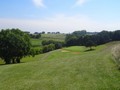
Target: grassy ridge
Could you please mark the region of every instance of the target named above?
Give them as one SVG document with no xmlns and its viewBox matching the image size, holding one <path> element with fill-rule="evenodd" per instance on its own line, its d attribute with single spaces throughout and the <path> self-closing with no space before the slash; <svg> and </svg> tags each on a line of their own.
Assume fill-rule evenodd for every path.
<svg viewBox="0 0 120 90">
<path fill-rule="evenodd" d="M 38 55 L 35 57 L 28 57 L 23 59 L 22 61 L 27 63 L 16 64 L 10 65 L 1 65 L 0 68 L 0 81 L 1 79 L 0 86 L 0 90 L 119 90 L 120 88 L 120 73 L 116 68 L 116 64 L 113 62 L 111 52 L 112 47 L 120 42 L 116 42 L 118 43 L 111 43 L 103 45 L 97 47 L 96 46 L 94 51 L 85 52 L 87 49 L 83 47 L 79 47 L 75 46 L 76 47 L 65 48 L 60 50 L 54 51 L 44 54 Z M 63 52 L 63 50 L 67 50 L 70 52 Z M 75 53 L 73 52 L 81 52 L 79 53 Z M 27 61 L 30 60 L 30 62 Z"/>
</svg>

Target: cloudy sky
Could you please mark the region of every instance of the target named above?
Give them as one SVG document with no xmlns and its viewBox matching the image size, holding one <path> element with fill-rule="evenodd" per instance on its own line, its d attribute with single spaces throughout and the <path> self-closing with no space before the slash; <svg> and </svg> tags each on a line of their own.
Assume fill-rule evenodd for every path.
<svg viewBox="0 0 120 90">
<path fill-rule="evenodd" d="M 106 30 L 111 31 L 120 29 L 120 0 L 0 0 L 0 29 L 13 28 L 19 28 L 24 31 L 37 32 L 45 31 L 46 32 L 54 32 L 59 31 L 63 33 L 69 33 L 74 31 L 77 30 L 98 31 Z"/>
</svg>

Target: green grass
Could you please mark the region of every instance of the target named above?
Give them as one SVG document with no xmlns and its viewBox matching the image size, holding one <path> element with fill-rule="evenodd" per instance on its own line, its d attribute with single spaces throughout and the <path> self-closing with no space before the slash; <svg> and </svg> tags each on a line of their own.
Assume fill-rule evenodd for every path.
<svg viewBox="0 0 120 90">
<path fill-rule="evenodd" d="M 86 48 L 83 46 L 79 47 L 81 46 L 73 46 L 75 47 L 72 46 L 68 48 L 63 48 L 63 50 L 66 50 L 74 52 L 81 52 L 85 51 Z"/>
<path fill-rule="evenodd" d="M 41 46 L 42 44 L 41 45 L 42 40 L 40 39 L 31 39 L 31 42 L 33 46 L 36 45 L 37 45 Z"/>
<path fill-rule="evenodd" d="M 66 36 L 65 34 L 42 34 L 41 39 L 44 40 L 51 40 L 60 41 L 64 41 Z"/>
<path fill-rule="evenodd" d="M 26 63 L 7 65 L 0 65 L 0 90 L 120 90 L 120 72 L 117 68 L 115 63 L 112 58 L 111 51 L 114 46 L 120 42 L 112 42 L 114 43 L 110 43 L 96 47 L 94 47 L 95 50 L 87 52 L 85 47 L 75 46 L 54 51 L 44 54 L 38 55 L 33 58 L 34 57 L 29 57 L 22 59 L 24 60 L 21 61 Z M 64 50 L 69 50 L 69 52 L 61 52 Z M 77 54 L 73 52 L 81 52 Z"/>
<path fill-rule="evenodd" d="M 33 46 L 41 46 L 42 45 L 42 41 L 45 40 L 50 40 L 59 41 L 63 41 L 64 42 L 66 35 L 64 34 L 41 34 L 41 38 L 39 39 L 31 39 L 31 42 Z"/>
</svg>

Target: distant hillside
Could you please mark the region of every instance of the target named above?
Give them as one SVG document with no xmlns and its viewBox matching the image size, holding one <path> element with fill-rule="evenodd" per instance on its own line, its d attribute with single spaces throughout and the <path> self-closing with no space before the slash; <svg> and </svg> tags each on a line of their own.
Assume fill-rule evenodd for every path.
<svg viewBox="0 0 120 90">
<path fill-rule="evenodd" d="M 42 44 L 40 43 L 44 40 L 51 40 L 64 42 L 65 40 L 66 34 L 41 34 L 41 38 L 39 39 L 31 39 L 32 45 L 34 46 L 38 46 Z"/>
<path fill-rule="evenodd" d="M 65 34 L 42 34 L 41 36 L 41 40 L 53 40 L 60 41 L 64 41 L 66 36 Z"/>
</svg>

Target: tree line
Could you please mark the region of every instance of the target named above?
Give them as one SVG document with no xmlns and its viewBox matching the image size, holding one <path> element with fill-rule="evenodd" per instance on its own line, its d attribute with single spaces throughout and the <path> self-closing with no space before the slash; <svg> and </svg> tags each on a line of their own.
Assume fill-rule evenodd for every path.
<svg viewBox="0 0 120 90">
<path fill-rule="evenodd" d="M 84 30 L 80 31 L 76 31 L 71 34 L 67 34 L 66 36 L 65 43 L 66 41 L 66 46 L 77 46 L 75 45 L 90 47 L 91 48 L 93 46 L 104 44 L 112 41 L 116 41 L 120 40 L 120 30 L 112 31 L 105 31 L 105 30 L 98 33 L 94 32 L 96 33 L 88 33 Z"/>
<path fill-rule="evenodd" d="M 27 31 L 23 32 L 27 34 L 31 37 L 29 38 L 37 39 L 41 38 L 41 34 L 46 34 L 44 31 L 40 32 L 37 32 L 31 33 Z M 47 34 L 61 34 L 60 32 L 47 32 Z"/>
</svg>

